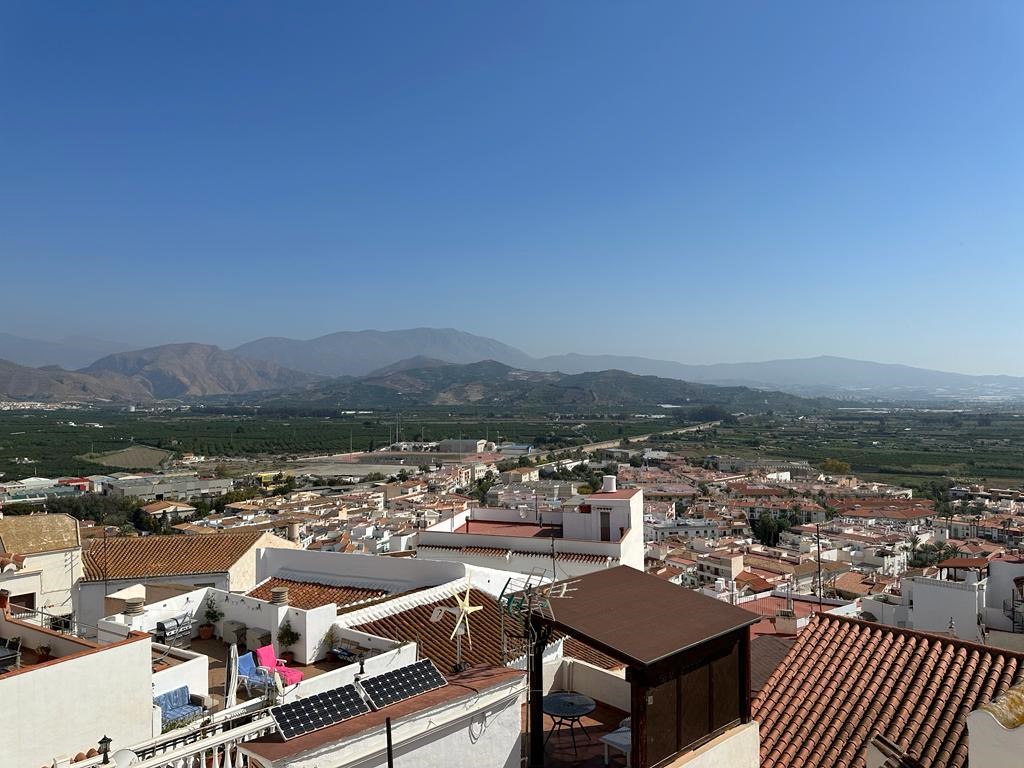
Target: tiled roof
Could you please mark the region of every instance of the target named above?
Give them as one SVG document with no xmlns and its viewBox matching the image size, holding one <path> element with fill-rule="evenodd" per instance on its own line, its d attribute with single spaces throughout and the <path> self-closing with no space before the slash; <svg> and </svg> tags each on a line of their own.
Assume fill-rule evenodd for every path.
<svg viewBox="0 0 1024 768">
<path fill-rule="evenodd" d="M 7 516 L 0 519 L 0 546 L 5 553 L 26 555 L 77 548 L 80 544 L 78 521 L 66 514 L 44 514 L 42 515 L 29 515 Z"/>
<path fill-rule="evenodd" d="M 463 547 L 434 545 L 417 545 L 417 549 L 447 551 L 469 555 L 496 557 L 505 557 L 511 552 L 512 556 L 527 557 L 537 557 L 550 560 L 550 554 L 542 551 L 526 551 L 495 547 L 467 546 Z M 607 556 L 594 554 L 563 552 L 557 552 L 556 557 L 557 561 L 596 564 L 605 564 L 609 561 Z M 612 564 L 618 564 L 618 558 L 612 557 Z"/>
<path fill-rule="evenodd" d="M 368 623 L 351 627 L 355 630 L 404 642 L 418 642 L 421 656 L 431 659 L 443 674 L 447 674 L 454 666 L 456 659 L 455 641 L 449 639 L 453 629 L 455 618 L 449 614 L 440 622 L 431 622 L 430 617 L 437 606 L 457 607 L 456 599 L 453 595 L 444 599 L 411 608 Z M 463 661 L 472 665 L 483 664 L 501 666 L 501 612 L 494 598 L 482 591 L 470 589 L 470 605 L 482 607 L 480 611 L 473 612 L 469 619 L 472 644 L 464 637 L 462 643 Z M 506 627 L 510 635 L 517 631 L 515 623 L 506 617 Z M 515 651 L 511 655 L 518 656 L 522 651 Z"/>
<path fill-rule="evenodd" d="M 793 647 L 752 702 L 752 717 L 760 722 L 761 768 L 865 768 L 865 745 L 877 731 L 912 758 L 931 768 L 959 768 L 968 764 L 967 716 L 973 709 L 996 698 L 1022 677 L 1024 655 L 947 638 L 821 613 L 800 633 Z"/>
<path fill-rule="evenodd" d="M 94 540 L 92 545 L 82 553 L 85 572 L 84 580 L 125 579 L 183 575 L 195 573 L 225 573 L 254 546 L 262 533 L 238 533 L 199 536 L 177 535 L 134 537 L 115 537 Z"/>
<path fill-rule="evenodd" d="M 386 590 L 359 587 L 335 586 L 315 582 L 294 580 L 273 577 L 248 592 L 248 596 L 263 600 L 270 600 L 272 587 L 287 587 L 289 591 L 289 604 L 297 608 L 308 610 L 332 603 L 340 607 L 353 605 L 382 597 L 388 594 Z"/>
</svg>

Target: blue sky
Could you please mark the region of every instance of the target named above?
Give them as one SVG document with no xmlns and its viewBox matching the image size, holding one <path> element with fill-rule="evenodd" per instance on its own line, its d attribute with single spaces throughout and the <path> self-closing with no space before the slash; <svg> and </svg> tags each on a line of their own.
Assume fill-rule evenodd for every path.
<svg viewBox="0 0 1024 768">
<path fill-rule="evenodd" d="M 341 329 L 451 326 L 501 339 L 536 355 L 563 352 L 634 354 L 696 363 L 834 354 L 954 370 L 1024 374 L 1019 298 L 1024 262 L 1024 4 L 1015 2 L 544 3 L 77 3 L 6 2 L 0 17 L 0 331 L 46 338 L 78 333 L 138 343 L 197 340 L 229 346 L 267 334 L 306 338 Z"/>
</svg>

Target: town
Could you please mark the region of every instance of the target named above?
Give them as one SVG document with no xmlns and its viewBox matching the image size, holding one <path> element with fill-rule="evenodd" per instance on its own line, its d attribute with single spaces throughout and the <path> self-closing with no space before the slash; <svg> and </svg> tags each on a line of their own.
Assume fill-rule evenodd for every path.
<svg viewBox="0 0 1024 768">
<path fill-rule="evenodd" d="M 452 754 L 459 765 L 652 765 L 671 758 L 678 765 L 759 765 L 786 751 L 795 731 L 816 732 L 815 751 L 858 750 L 881 762 L 906 753 L 908 740 L 926 737 L 939 748 L 960 749 L 969 732 L 971 758 L 1013 748 L 1013 738 L 999 735 L 1009 670 L 1024 662 L 1024 489 L 952 485 L 939 499 L 916 496 L 913 489 L 857 477 L 843 460 L 761 459 L 680 451 L 678 430 L 558 452 L 480 438 L 394 443 L 370 452 L 339 454 L 227 478 L 201 473 L 207 457 L 183 454 L 161 471 L 0 481 L 0 589 L 5 657 L 0 683 L 12 722 L 39 716 L 74 687 L 117 679 L 118 694 L 70 714 L 44 743 L 19 728 L 7 740 L 10 764 L 89 768 L 120 752 L 125 764 L 164 768 L 206 760 L 218 766 L 363 766 L 391 749 L 396 755 Z M 956 688 L 940 700 L 905 685 L 901 704 L 866 712 L 859 691 L 916 674 L 905 666 L 942 668 L 946 677 L 972 666 L 991 683 Z M 717 704 L 706 713 L 679 712 L 682 729 L 673 740 L 649 730 L 667 684 Z M 676 665 L 709 664 L 710 676 L 651 677 L 663 665 L 640 640 L 658 625 L 673 626 L 657 647 Z M 100 502 L 131 511 L 120 526 L 56 510 Z M 715 423 L 688 428 L 695 441 Z M 921 722 L 914 732 L 900 730 L 907 717 Z M 859 728 L 848 736 L 840 712 Z"/>
</svg>

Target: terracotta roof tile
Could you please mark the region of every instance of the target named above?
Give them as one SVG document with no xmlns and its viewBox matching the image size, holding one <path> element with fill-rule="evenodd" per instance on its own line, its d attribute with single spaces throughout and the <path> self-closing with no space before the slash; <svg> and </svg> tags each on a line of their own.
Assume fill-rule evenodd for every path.
<svg viewBox="0 0 1024 768">
<path fill-rule="evenodd" d="M 195 573 L 225 573 L 253 547 L 263 534 L 255 533 L 216 534 L 203 536 L 177 535 L 133 537 L 119 537 L 95 539 L 90 547 L 83 552 L 85 581 L 97 581 L 107 579 L 123 579 L 181 575 Z"/>
<path fill-rule="evenodd" d="M 969 643 L 939 635 L 931 635 L 828 614 L 818 614 L 798 636 L 792 648 L 753 700 L 752 717 L 760 722 L 761 768 L 865 768 L 865 745 L 877 731 L 913 759 L 932 768 L 960 768 L 967 765 L 967 714 L 1005 692 L 1024 673 L 1024 655 Z"/>
<path fill-rule="evenodd" d="M 456 661 L 455 642 L 449 639 L 454 627 L 454 617 L 448 616 L 442 622 L 432 623 L 429 618 L 437 606 L 457 607 L 455 595 L 431 603 L 414 607 L 368 623 L 352 627 L 352 629 L 404 642 L 418 642 L 421 657 L 430 658 L 443 674 L 450 672 Z M 482 591 L 470 589 L 470 604 L 483 608 L 471 615 L 469 620 L 472 644 L 464 638 L 462 644 L 463 660 L 472 665 L 482 664 L 502 666 L 501 649 L 501 612 L 494 598 Z M 511 635 L 516 632 L 515 624 L 506 618 L 506 627 Z M 514 657 L 521 652 L 513 652 Z"/>
<path fill-rule="evenodd" d="M 388 594 L 386 590 L 357 587 L 327 585 L 315 582 L 291 580 L 277 577 L 272 577 L 248 592 L 248 596 L 263 600 L 270 600 L 272 587 L 287 587 L 289 591 L 289 604 L 297 608 L 308 610 L 332 603 L 340 607 L 353 605 L 380 598 Z"/>
</svg>

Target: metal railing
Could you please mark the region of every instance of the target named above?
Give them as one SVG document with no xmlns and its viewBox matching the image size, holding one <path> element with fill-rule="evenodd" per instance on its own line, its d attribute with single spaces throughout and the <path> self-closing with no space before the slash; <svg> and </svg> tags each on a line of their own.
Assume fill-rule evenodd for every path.
<svg viewBox="0 0 1024 768">
<path fill-rule="evenodd" d="M 237 752 L 237 746 L 272 732 L 276 726 L 263 700 L 253 700 L 232 708 L 230 712 L 215 713 L 214 722 L 199 728 L 184 728 L 129 747 L 138 756 L 132 763 L 132 768 L 248 768 L 248 762 Z M 102 764 L 102 756 L 97 756 L 74 764 L 76 768 L 93 768 Z"/>
</svg>

